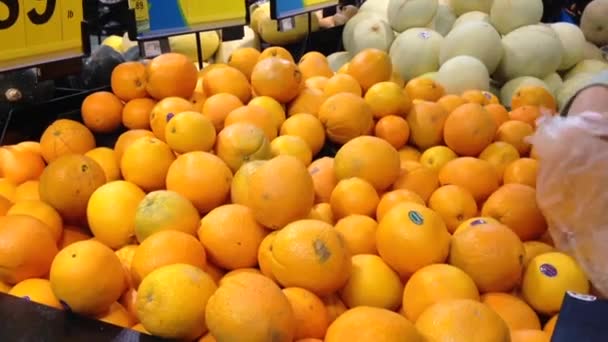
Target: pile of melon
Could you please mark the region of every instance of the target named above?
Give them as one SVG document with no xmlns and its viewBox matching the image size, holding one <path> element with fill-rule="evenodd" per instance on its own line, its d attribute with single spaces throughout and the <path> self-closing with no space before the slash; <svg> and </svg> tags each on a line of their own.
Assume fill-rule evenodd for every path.
<svg viewBox="0 0 608 342">
<path fill-rule="evenodd" d="M 581 28 L 566 22 L 546 24 L 540 22 L 543 12 L 543 2 L 539 0 L 366 0 L 358 13 L 346 24 L 343 34 L 344 52 L 339 52 L 329 57 L 333 68 L 337 69 L 348 63 L 351 56 L 366 48 L 377 48 L 389 53 L 396 70 L 405 81 L 421 76 L 432 78 L 444 86 L 449 94 L 459 94 L 468 89 L 478 89 L 490 91 L 500 97 L 503 104 L 510 105 L 512 95 L 523 85 L 543 86 L 557 98 L 561 109 L 577 90 L 590 83 L 599 71 L 608 70 L 608 59 L 599 47 L 608 39 L 602 25 L 608 25 L 608 0 L 596 0 L 586 9 Z"/>
</svg>

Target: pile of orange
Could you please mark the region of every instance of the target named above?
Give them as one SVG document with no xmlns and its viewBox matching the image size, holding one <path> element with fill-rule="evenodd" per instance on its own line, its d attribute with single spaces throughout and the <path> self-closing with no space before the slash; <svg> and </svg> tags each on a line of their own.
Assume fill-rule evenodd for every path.
<svg viewBox="0 0 608 342">
<path fill-rule="evenodd" d="M 146 63 L 128 62 L 117 66 L 112 75 L 112 92 L 94 92 L 82 102 L 82 122 L 60 119 L 47 128 L 40 140 L 0 148 L 0 282 L 3 292 L 161 337 L 205 341 L 470 341 L 549 341 L 565 291 L 590 293 L 590 284 L 574 258 L 553 249 L 546 222 L 536 202 L 536 179 L 540 161 L 525 138 L 533 133 L 540 113 L 556 111 L 555 99 L 541 87 L 522 87 L 516 92 L 510 112 L 489 92 L 474 90 L 451 95 L 431 79 L 419 78 L 404 82 L 393 71 L 389 56 L 380 50 L 364 49 L 335 74 L 322 53 L 308 52 L 297 64 L 287 50 L 275 46 L 261 52 L 247 48 L 236 50 L 227 64 L 213 64 L 198 72 L 187 57 L 174 53 L 164 54 Z M 96 147 L 94 133 L 109 133 L 122 126 L 127 128 L 113 148 Z M 341 146 L 334 157 L 316 157 L 328 140 Z M 543 330 L 540 321 L 553 316 Z"/>
</svg>

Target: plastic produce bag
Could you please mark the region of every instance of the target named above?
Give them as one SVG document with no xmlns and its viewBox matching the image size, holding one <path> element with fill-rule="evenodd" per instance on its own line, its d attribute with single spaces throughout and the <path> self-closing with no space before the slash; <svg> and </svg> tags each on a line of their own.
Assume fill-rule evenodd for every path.
<svg viewBox="0 0 608 342">
<path fill-rule="evenodd" d="M 574 116 L 564 117 L 543 117 L 538 124 L 538 129 L 530 139 L 536 150 L 540 159 L 537 183 L 537 201 L 549 225 L 549 231 L 557 248 L 575 257 L 586 273 L 597 291 L 604 297 L 608 297 L 608 230 L 608 116 L 593 112 L 585 112 Z"/>
</svg>

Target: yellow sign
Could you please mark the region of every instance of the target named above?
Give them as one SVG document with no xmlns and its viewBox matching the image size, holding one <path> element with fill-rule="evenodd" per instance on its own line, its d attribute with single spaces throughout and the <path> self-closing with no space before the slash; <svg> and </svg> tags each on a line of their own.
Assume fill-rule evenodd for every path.
<svg viewBox="0 0 608 342">
<path fill-rule="evenodd" d="M 240 19 L 245 20 L 246 10 L 243 0 L 180 0 L 183 12 L 189 26 L 194 26 L 203 24 L 223 22 L 227 22 Z"/>
<path fill-rule="evenodd" d="M 338 1 L 332 0 L 303 0 L 304 6 L 308 8 L 314 7 L 327 6 L 335 5 L 339 2 Z"/>
<path fill-rule="evenodd" d="M 33 65 L 48 61 L 53 61 L 77 56 L 82 54 L 81 23 L 83 19 L 83 11 L 82 0 L 0 0 L 0 71 L 6 70 L 18 67 Z"/>
</svg>

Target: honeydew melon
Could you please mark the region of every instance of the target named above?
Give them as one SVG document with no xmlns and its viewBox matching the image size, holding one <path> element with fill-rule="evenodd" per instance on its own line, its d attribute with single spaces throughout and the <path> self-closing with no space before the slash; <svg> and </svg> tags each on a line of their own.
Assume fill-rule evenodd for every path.
<svg viewBox="0 0 608 342">
<path fill-rule="evenodd" d="M 401 32 L 413 27 L 424 27 L 428 25 L 435 15 L 438 7 L 438 0 L 389 0 L 387 11 L 388 20 L 394 31 Z"/>
<path fill-rule="evenodd" d="M 500 35 L 492 25 L 481 21 L 472 21 L 460 25 L 454 28 L 442 41 L 440 51 L 440 64 L 456 56 L 463 55 L 473 56 L 483 62 L 490 74 L 495 71 L 503 55 L 503 49 Z"/>
<path fill-rule="evenodd" d="M 411 28 L 399 34 L 393 43 L 389 52 L 393 65 L 394 70 L 398 72 L 401 76 L 406 81 L 426 73 L 439 70 L 439 54 L 440 48 L 443 38 L 439 33 L 427 28 Z"/>
<path fill-rule="evenodd" d="M 579 27 L 573 24 L 565 22 L 560 22 L 558 23 L 551 24 L 551 28 L 556 32 L 563 46 L 563 53 L 561 63 L 558 70 L 567 70 L 574 66 L 584 58 L 584 48 L 586 40 L 583 33 Z"/>
<path fill-rule="evenodd" d="M 490 18 L 488 14 L 488 13 L 483 12 L 479 11 L 473 11 L 465 13 L 457 18 L 453 25 L 453 29 L 459 25 L 472 21 L 481 21 L 485 22 L 490 23 Z"/>
<path fill-rule="evenodd" d="M 229 58 L 233 51 L 241 48 L 250 47 L 260 50 L 260 40 L 258 35 L 248 26 L 244 26 L 244 36 L 242 39 L 230 41 L 225 41 L 221 42 L 217 52 L 214 59 L 215 63 L 227 63 Z"/>
<path fill-rule="evenodd" d="M 604 57 L 604 54 L 600 48 L 593 44 L 587 41 L 586 40 L 583 51 L 584 59 L 593 59 L 597 60 L 604 61 L 608 60 L 608 59 Z"/>
<path fill-rule="evenodd" d="M 490 86 L 490 79 L 488 71 L 483 62 L 473 57 L 462 55 L 451 58 L 442 64 L 438 72 L 436 80 L 443 86 L 448 94 L 460 94 L 467 90 L 475 89 L 478 90 L 489 90 Z"/>
<path fill-rule="evenodd" d="M 387 20 L 378 14 L 373 12 L 361 12 L 352 17 L 345 26 L 342 34 L 342 38 L 344 49 L 353 55 L 367 48 L 376 48 L 384 51 L 388 51 L 395 37 L 394 33 Z"/>
<path fill-rule="evenodd" d="M 566 81 L 581 73 L 598 73 L 605 70 L 608 70 L 608 62 L 598 61 L 600 60 L 595 60 L 589 59 L 591 60 L 583 60 L 578 63 L 571 69 L 566 73 L 564 77 L 564 81 Z"/>
<path fill-rule="evenodd" d="M 465 13 L 473 11 L 479 11 L 487 13 L 491 12 L 490 11 L 492 6 L 493 0 L 451 0 L 450 3 L 455 13 L 459 16 Z"/>
<path fill-rule="evenodd" d="M 385 17 L 387 17 L 388 13 L 388 10 L 389 0 L 365 0 L 361 5 L 359 9 L 359 12 L 374 12 L 381 15 Z"/>
<path fill-rule="evenodd" d="M 562 86 L 558 90 L 556 97 L 560 111 L 561 111 L 573 95 L 581 89 L 586 86 L 592 83 L 592 80 L 595 75 L 594 73 L 580 73 L 571 78 L 564 82 Z"/>
<path fill-rule="evenodd" d="M 549 88 L 552 94 L 556 94 L 558 89 L 562 86 L 563 82 L 562 78 L 558 73 L 554 72 L 555 73 L 550 74 L 543 79 L 543 80 Z"/>
<path fill-rule="evenodd" d="M 451 30 L 456 19 L 456 17 L 451 7 L 448 4 L 440 3 L 439 4 L 435 15 L 427 27 L 432 29 L 437 32 L 443 36 L 447 35 Z"/>
<path fill-rule="evenodd" d="M 502 39 L 504 54 L 497 70 L 497 76 L 503 80 L 508 80 L 523 76 L 530 76 L 542 78 L 556 71 L 560 65 L 562 59 L 563 49 L 562 44 L 556 32 L 550 26 L 537 24 L 525 26 L 516 29 L 505 35 Z"/>
<path fill-rule="evenodd" d="M 492 24 L 500 33 L 504 35 L 519 27 L 540 23 L 543 13 L 543 4 L 542 0 L 494 0 L 490 13 L 490 19 Z"/>
<path fill-rule="evenodd" d="M 510 107 L 511 105 L 511 100 L 513 95 L 520 87 L 525 86 L 539 86 L 543 87 L 548 90 L 551 91 L 550 87 L 542 80 L 538 78 L 534 77 L 526 76 L 515 78 L 505 83 L 502 87 L 500 91 L 500 100 L 503 105 Z"/>
<path fill-rule="evenodd" d="M 434 71 L 436 72 L 430 72 L 423 74 L 417 77 L 422 78 L 426 78 L 434 80 L 438 80 L 437 79 L 438 72 Z"/>
<path fill-rule="evenodd" d="M 293 29 L 281 32 L 278 27 L 278 21 L 270 18 L 270 2 L 266 2 L 261 4 L 253 10 L 252 15 L 251 26 L 254 31 L 257 32 L 262 40 L 272 45 L 277 45 L 281 46 L 300 41 L 309 33 L 308 14 L 302 14 L 294 17 L 295 24 Z M 319 21 L 317 15 L 310 15 L 310 32 L 316 32 L 319 28 Z"/>
<path fill-rule="evenodd" d="M 346 51 L 343 51 L 339 52 L 333 53 L 327 56 L 327 60 L 331 69 L 335 72 L 336 72 L 345 64 L 349 62 L 352 58 L 352 54 Z"/>
<path fill-rule="evenodd" d="M 592 43 L 600 47 L 608 44 L 608 0 L 593 0 L 585 8 L 582 15 L 580 24 L 587 40 Z"/>
</svg>

